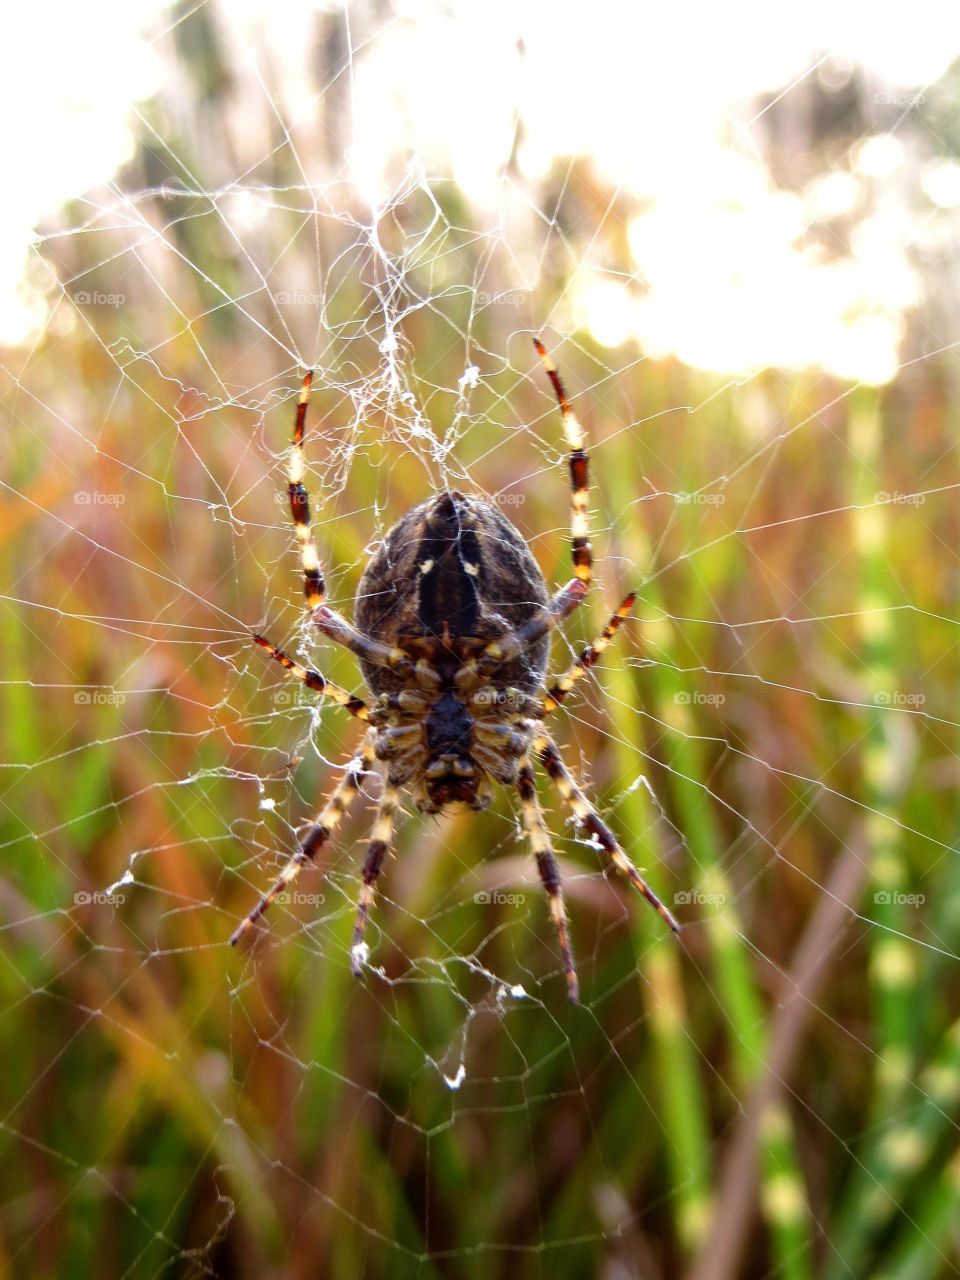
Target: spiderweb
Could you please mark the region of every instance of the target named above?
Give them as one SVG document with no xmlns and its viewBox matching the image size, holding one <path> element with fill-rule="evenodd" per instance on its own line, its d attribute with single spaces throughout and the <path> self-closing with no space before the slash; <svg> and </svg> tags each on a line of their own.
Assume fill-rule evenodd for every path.
<svg viewBox="0 0 960 1280">
<path fill-rule="evenodd" d="M 260 1275 L 944 1276 L 957 1274 L 958 955 L 955 304 L 959 183 L 948 31 L 936 48 L 815 11 L 801 42 L 759 27 L 755 59 L 718 15 L 693 38 L 678 19 L 613 5 L 591 15 L 400 5 L 391 8 L 203 7 L 137 15 L 97 40 L 102 78 L 149 34 L 150 70 L 125 87 L 134 133 L 92 172 L 15 207 L 39 226 L 5 317 L 4 854 L 6 1264 L 11 1274 Z M 508 795 L 484 815 L 405 816 L 371 916 L 364 979 L 350 975 L 350 936 L 378 780 L 370 776 L 336 840 L 268 915 L 253 946 L 226 944 L 357 752 L 359 725 L 284 679 L 249 639 L 257 630 L 343 686 L 363 692 L 354 660 L 310 634 L 286 503 L 284 460 L 303 368 L 316 369 L 306 448 L 315 530 L 332 603 L 349 615 L 362 567 L 400 514 L 446 485 L 488 498 L 516 522 L 552 587 L 569 577 L 568 495 L 559 415 L 530 343 L 544 334 L 590 436 L 595 593 L 553 645 L 551 670 L 567 665 L 632 586 L 636 616 L 551 725 L 569 764 L 685 928 L 679 943 L 626 891 L 545 784 L 541 793 L 564 878 L 584 999 L 571 1009 L 540 883 Z"/>
</svg>

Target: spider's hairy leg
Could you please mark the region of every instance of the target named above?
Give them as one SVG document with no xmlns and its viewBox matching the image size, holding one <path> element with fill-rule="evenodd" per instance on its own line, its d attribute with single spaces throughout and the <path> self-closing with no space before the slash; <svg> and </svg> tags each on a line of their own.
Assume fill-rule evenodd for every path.
<svg viewBox="0 0 960 1280">
<path fill-rule="evenodd" d="M 541 879 L 547 895 L 561 953 L 566 980 L 569 1000 L 576 1004 L 579 999 L 579 985 L 570 942 L 560 873 L 537 797 L 533 772 L 527 758 L 518 769 L 517 786 L 520 797 L 522 820 L 534 854 Z"/>
<path fill-rule="evenodd" d="M 552 631 L 583 601 L 587 592 L 587 582 L 575 577 L 556 593 L 549 603 L 518 627 L 488 643 L 479 656 L 465 661 L 456 673 L 455 682 L 460 690 L 466 691 L 486 682 L 498 667 L 509 662 Z"/>
<path fill-rule="evenodd" d="M 236 945 L 240 939 L 262 916 L 276 898 L 295 880 L 306 863 L 312 861 L 334 832 L 359 790 L 362 775 L 371 768 L 374 759 L 373 736 L 369 730 L 357 757 L 352 761 L 348 770 L 300 842 L 300 846 L 287 862 L 273 886 L 261 899 L 257 906 L 244 918 L 231 937 L 231 945 Z"/>
<path fill-rule="evenodd" d="M 569 461 L 572 500 L 571 543 L 574 577 L 555 593 L 550 603 L 514 631 L 488 644 L 480 656 L 465 663 L 456 677 L 460 688 L 471 688 L 491 674 L 499 664 L 513 660 L 525 647 L 535 643 L 561 623 L 581 604 L 587 593 L 592 579 L 592 551 L 589 536 L 588 506 L 589 460 L 584 447 L 584 432 L 572 409 L 559 373 L 539 338 L 533 338 L 534 345 L 544 365 L 559 404 L 567 444 L 570 450 Z"/>
<path fill-rule="evenodd" d="M 357 657 L 377 666 L 393 670 L 404 679 L 429 689 L 439 688 L 441 681 L 439 673 L 424 659 L 414 660 L 400 648 L 385 644 L 359 631 L 339 613 L 324 605 L 315 610 L 311 621 L 325 636 L 353 652 Z"/>
<path fill-rule="evenodd" d="M 312 533 L 309 497 L 304 483 L 305 465 L 303 445 L 307 410 L 314 371 L 308 370 L 305 375 L 297 406 L 294 429 L 287 465 L 288 491 L 291 515 L 299 546 L 304 575 L 304 589 L 307 605 L 311 610 L 323 604 L 326 596 L 325 583 Z"/>
<path fill-rule="evenodd" d="M 570 450 L 569 461 L 572 509 L 571 518 L 572 558 L 576 577 L 588 585 L 592 576 L 592 552 L 589 537 L 588 504 L 589 472 L 589 460 L 584 448 L 584 432 L 571 407 L 565 388 L 556 367 L 539 338 L 534 337 L 534 346 L 543 363 L 560 408 L 566 441 Z"/>
<path fill-rule="evenodd" d="M 400 802 L 399 788 L 387 781 L 379 804 L 366 858 L 362 870 L 362 883 L 353 935 L 351 953 L 351 966 L 354 974 L 359 977 L 362 973 L 364 949 L 364 934 L 375 894 L 375 886 L 381 872 L 384 860 L 390 849 L 393 836 L 396 815 Z"/>
<path fill-rule="evenodd" d="M 626 596 L 601 633 L 581 654 L 563 675 L 551 683 L 542 701 L 542 713 L 546 714 L 556 709 L 572 689 L 577 681 L 594 665 L 608 646 L 622 622 L 628 615 L 636 599 L 636 594 L 632 592 Z"/>
<path fill-rule="evenodd" d="M 318 671 L 306 668 L 297 663 L 261 635 L 254 633 L 253 638 L 270 656 L 287 670 L 288 674 L 316 692 L 320 693 L 334 701 L 351 714 L 364 721 L 369 720 L 371 712 L 369 707 L 363 700 L 329 681 Z"/>
<path fill-rule="evenodd" d="M 646 882 L 621 847 L 614 834 L 603 821 L 567 769 L 556 745 L 548 735 L 544 734 L 533 740 L 532 749 L 557 787 L 562 798 L 582 825 L 600 844 L 612 862 L 665 921 L 673 932 L 680 933 L 680 925 L 672 914 Z"/>
<path fill-rule="evenodd" d="M 519 725 L 501 721 L 477 719 L 473 725 L 473 739 L 475 745 L 481 745 L 491 749 L 505 759 L 516 758 L 526 753 L 529 746 L 530 734 Z"/>
</svg>

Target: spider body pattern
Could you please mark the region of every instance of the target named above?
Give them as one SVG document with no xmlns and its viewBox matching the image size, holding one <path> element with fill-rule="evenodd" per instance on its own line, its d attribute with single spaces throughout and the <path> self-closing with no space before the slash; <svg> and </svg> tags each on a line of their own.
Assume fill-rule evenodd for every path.
<svg viewBox="0 0 960 1280">
<path fill-rule="evenodd" d="M 517 790 L 521 817 L 550 904 L 571 1002 L 580 998 L 559 871 L 537 795 L 532 762 L 542 765 L 577 822 L 676 933 L 679 925 L 644 880 L 570 773 L 544 723 L 604 651 L 634 603 L 633 593 L 625 598 L 600 635 L 560 677 L 545 687 L 550 635 L 583 601 L 591 584 L 592 556 L 588 530 L 588 461 L 582 433 L 558 373 L 539 340 L 534 340 L 558 401 L 569 453 L 573 577 L 552 595 L 520 532 L 493 503 L 447 490 L 409 510 L 390 530 L 363 572 L 352 623 L 326 604 L 326 589 L 313 537 L 304 473 L 303 445 L 312 374 L 306 374 L 298 405 L 288 467 L 290 509 L 303 565 L 305 594 L 312 624 L 328 639 L 354 652 L 371 697 L 369 702 L 330 683 L 320 672 L 300 665 L 259 634 L 253 639 L 295 679 L 341 706 L 368 726 L 359 752 L 274 884 L 231 936 L 235 944 L 330 839 L 359 788 L 361 777 L 379 761 L 386 775 L 363 870 L 352 950 L 353 970 L 360 975 L 366 954 L 364 936 L 377 882 L 392 841 L 402 790 L 409 790 L 419 811 L 438 814 L 458 804 L 478 811 L 491 804 L 494 782 Z"/>
<path fill-rule="evenodd" d="M 402 721 L 379 735 L 374 753 L 390 767 L 389 780 L 397 786 L 411 786 L 417 808 L 434 814 L 457 802 L 482 810 L 492 799 L 491 779 L 507 785 L 516 783 L 517 761 L 529 747 L 530 736 L 518 711 L 534 709 L 547 664 L 548 640 L 545 634 L 513 657 L 494 665 L 485 681 L 474 667 L 488 645 L 508 637 L 547 608 L 550 599 L 539 567 L 516 528 L 492 504 L 454 492 L 445 492 L 411 510 L 392 528 L 361 579 L 355 613 L 357 629 L 422 660 L 431 669 L 416 699 L 408 698 Z M 361 660 L 366 685 L 379 697 L 400 694 L 404 681 L 394 670 Z"/>
</svg>

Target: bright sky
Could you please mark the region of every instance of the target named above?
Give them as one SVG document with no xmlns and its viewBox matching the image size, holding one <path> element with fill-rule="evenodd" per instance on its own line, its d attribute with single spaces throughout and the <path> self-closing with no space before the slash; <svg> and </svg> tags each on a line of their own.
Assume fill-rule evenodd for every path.
<svg viewBox="0 0 960 1280">
<path fill-rule="evenodd" d="M 816 0 L 789 14 L 760 0 L 728 0 L 727 4 L 637 6 L 632 0 L 552 5 L 454 0 L 444 4 L 395 0 L 396 19 L 369 41 L 351 10 L 353 133 L 349 164 L 358 189 L 374 204 L 390 192 L 383 177 L 394 154 L 415 154 L 431 172 L 450 170 L 477 204 L 495 209 L 503 191 L 500 175 L 522 118 L 521 169 L 534 184 L 556 156 L 589 155 L 609 186 L 643 197 L 643 208 L 628 228 L 631 265 L 645 288 L 629 289 L 583 265 L 572 284 L 576 319 L 612 348 L 633 338 L 650 354 L 673 352 L 692 365 L 736 374 L 767 365 L 823 367 L 853 379 L 882 382 L 895 373 L 904 312 L 917 299 L 917 286 L 904 253 L 913 230 L 895 199 L 870 212 L 843 261 L 824 262 L 797 242 L 817 215 L 852 207 L 863 184 L 880 179 L 892 189 L 907 157 L 897 137 L 866 135 L 842 168 L 799 197 L 774 190 L 755 156 L 754 100 L 758 92 L 782 92 L 816 70 L 825 51 L 871 68 L 887 86 L 913 91 L 937 79 L 960 51 L 960 6 L 915 0 L 907 13 L 900 7 Z M 168 72 L 141 31 L 161 32 L 168 23 L 155 0 L 100 0 L 95 22 L 83 7 L 41 3 L 10 9 L 0 56 L 0 111 L 17 125 L 7 131 L 8 182 L 0 209 L 0 343 L 30 342 L 44 323 L 43 299 L 23 281 L 33 227 L 65 200 L 107 181 L 133 148 L 128 125 L 131 104 L 150 95 Z M 284 106 L 292 115 L 313 109 L 305 58 L 314 7 L 299 0 L 234 0 L 217 11 L 234 45 L 263 70 L 285 65 Z M 940 163 L 923 173 L 929 200 L 946 209 L 960 203 L 960 166 Z"/>
<path fill-rule="evenodd" d="M 4 121 L 4 161 L 8 167 L 0 209 L 0 344 L 11 345 L 32 341 L 47 316 L 43 295 L 24 281 L 31 264 L 30 246 L 38 222 L 56 213 L 63 202 L 109 180 L 134 149 L 127 120 L 132 102 L 153 92 L 160 81 L 161 66 L 139 32 L 151 11 L 157 13 L 156 0 L 98 0 L 95 15 L 89 6 L 64 3 L 27 3 L 8 6 L 3 14 L 4 37 L 0 44 L 0 116 Z"/>
</svg>

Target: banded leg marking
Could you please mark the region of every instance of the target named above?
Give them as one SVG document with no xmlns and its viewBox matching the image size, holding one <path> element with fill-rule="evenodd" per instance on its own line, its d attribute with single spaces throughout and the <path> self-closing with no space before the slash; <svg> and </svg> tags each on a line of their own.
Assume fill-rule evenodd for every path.
<svg viewBox="0 0 960 1280">
<path fill-rule="evenodd" d="M 374 900 L 376 883 L 380 875 L 383 862 L 391 846 L 397 812 L 400 800 L 398 787 L 388 782 L 380 801 L 367 854 L 362 871 L 362 883 L 353 935 L 351 953 L 351 965 L 353 973 L 359 977 L 362 973 L 365 929 Z"/>
<path fill-rule="evenodd" d="M 584 447 L 584 432 L 572 409 L 563 383 L 556 367 L 539 338 L 533 338 L 534 346 L 543 363 L 552 386 L 560 409 L 566 441 L 570 449 L 569 464 L 571 487 L 571 521 L 572 555 L 575 576 L 588 585 L 592 576 L 592 553 L 589 535 L 588 502 L 589 478 L 589 459 Z"/>
<path fill-rule="evenodd" d="M 527 759 L 518 770 L 517 786 L 520 797 L 522 820 L 536 860 L 538 870 L 547 896 L 560 948 L 567 985 L 568 997 L 572 1004 L 579 1001 L 579 984 L 570 942 L 560 873 L 537 797 L 533 772 Z"/>
<path fill-rule="evenodd" d="M 291 677 L 298 680 L 309 688 L 329 698 L 340 705 L 351 714 L 366 722 L 370 717 L 370 708 L 363 700 L 329 681 L 318 671 L 304 667 L 290 658 L 283 652 L 259 634 L 254 634 L 253 639 L 276 661 L 285 668 Z"/>
<path fill-rule="evenodd" d="M 324 604 L 326 592 L 325 583 L 312 533 L 309 497 L 304 483 L 305 463 L 303 446 L 307 411 L 313 375 L 311 369 L 305 375 L 297 406 L 293 436 L 287 464 L 288 491 L 291 515 L 299 547 L 304 576 L 304 591 L 308 607 L 312 609 Z"/>
<path fill-rule="evenodd" d="M 358 756 L 353 762 L 300 842 L 300 846 L 284 866 L 278 879 L 257 905 L 241 922 L 230 938 L 231 945 L 236 945 L 240 939 L 263 915 L 280 893 L 284 892 L 296 879 L 305 863 L 314 861 L 317 854 L 333 834 L 359 790 L 362 775 L 371 768 L 374 757 L 372 738 L 367 737 Z"/>
<path fill-rule="evenodd" d="M 550 685 L 543 699 L 542 708 L 544 714 L 551 712 L 557 708 L 574 686 L 597 661 L 608 646 L 622 622 L 628 615 L 636 599 L 635 593 L 630 593 L 622 602 L 610 619 L 599 637 L 588 646 L 564 674 Z"/>
<path fill-rule="evenodd" d="M 566 442 L 570 450 L 569 463 L 571 486 L 571 542 L 574 578 L 557 591 L 549 604 L 513 632 L 490 643 L 479 657 L 464 664 L 457 676 L 458 686 L 469 688 L 490 675 L 498 665 L 513 659 L 526 647 L 536 642 L 555 628 L 580 604 L 586 595 L 592 578 L 592 552 L 589 537 L 588 502 L 589 476 L 589 460 L 584 448 L 584 433 L 571 405 L 556 367 L 539 338 L 533 338 L 534 346 L 543 363 L 560 408 Z"/>
<path fill-rule="evenodd" d="M 600 844 L 614 865 L 658 913 L 674 933 L 680 933 L 679 923 L 647 883 L 621 847 L 614 834 L 603 821 L 567 769 L 556 745 L 549 736 L 543 735 L 535 740 L 532 747 L 544 768 L 557 787 L 562 799 L 572 811 L 576 819 Z"/>
</svg>

